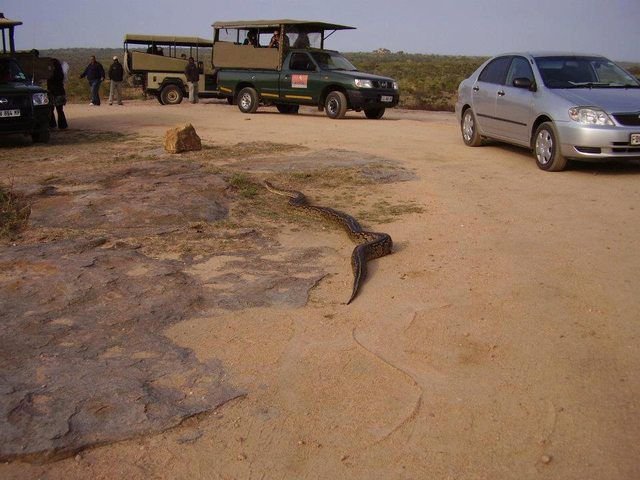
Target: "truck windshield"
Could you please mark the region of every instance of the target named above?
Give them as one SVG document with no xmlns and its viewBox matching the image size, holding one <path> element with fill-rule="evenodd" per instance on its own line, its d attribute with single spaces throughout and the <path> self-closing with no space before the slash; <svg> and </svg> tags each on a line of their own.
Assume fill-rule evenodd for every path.
<svg viewBox="0 0 640 480">
<path fill-rule="evenodd" d="M 0 59 L 0 83 L 21 82 L 26 82 L 26 77 L 20 68 L 18 64 L 14 60 L 8 59 Z"/>
<path fill-rule="evenodd" d="M 323 70 L 338 70 L 357 71 L 357 68 L 352 64 L 343 56 L 336 52 L 328 52 L 325 51 L 321 52 L 312 52 L 311 55 L 318 65 Z"/>
<path fill-rule="evenodd" d="M 640 82 L 630 74 L 613 62 L 603 57 L 573 56 L 551 56 L 534 58 L 541 74 L 545 85 L 550 88 L 640 88 Z"/>
</svg>

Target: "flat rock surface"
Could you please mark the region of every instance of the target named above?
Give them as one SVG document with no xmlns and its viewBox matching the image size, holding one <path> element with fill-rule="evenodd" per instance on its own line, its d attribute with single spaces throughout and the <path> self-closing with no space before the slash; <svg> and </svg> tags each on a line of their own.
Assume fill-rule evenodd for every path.
<svg viewBox="0 0 640 480">
<path fill-rule="evenodd" d="M 164 106 L 148 100 L 116 108 L 67 105 L 70 131 L 53 133 L 50 145 L 34 145 L 20 137 L 0 137 L 0 180 L 32 203 L 28 228 L 0 244 L 0 449 L 2 478 L 244 478 L 415 478 L 532 479 L 639 478 L 640 399 L 640 279 L 639 163 L 576 164 L 561 174 L 541 172 L 527 151 L 495 143 L 474 149 L 464 146 L 452 114 L 390 110 L 377 122 L 351 111 L 343 121 L 333 121 L 311 108 L 298 115 L 279 115 L 273 107 L 248 116 L 220 101 Z M 345 306 L 353 281 L 349 259 L 353 244 L 341 230 L 296 211 L 261 186 L 264 180 L 304 192 L 310 202 L 349 213 L 368 230 L 388 232 L 394 240 L 394 254 L 369 262 L 369 276 L 355 302 Z M 193 123 L 204 144 L 200 151 L 169 156 L 161 147 L 165 130 L 181 123 Z"/>
</svg>

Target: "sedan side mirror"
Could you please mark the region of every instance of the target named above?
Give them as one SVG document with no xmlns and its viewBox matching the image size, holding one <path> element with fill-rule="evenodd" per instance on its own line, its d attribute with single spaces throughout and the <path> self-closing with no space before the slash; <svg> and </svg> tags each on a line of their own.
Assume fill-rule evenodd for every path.
<svg viewBox="0 0 640 480">
<path fill-rule="evenodd" d="M 531 91 L 536 91 L 535 83 L 533 82 L 528 78 L 524 77 L 519 77 L 521 78 L 515 78 L 513 81 L 513 86 L 517 88 L 527 89 Z"/>
</svg>

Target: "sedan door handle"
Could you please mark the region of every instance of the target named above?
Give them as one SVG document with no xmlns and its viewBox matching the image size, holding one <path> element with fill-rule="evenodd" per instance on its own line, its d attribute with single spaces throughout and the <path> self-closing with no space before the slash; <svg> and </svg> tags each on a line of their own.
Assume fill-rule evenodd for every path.
<svg viewBox="0 0 640 480">
<path fill-rule="evenodd" d="M 474 90 L 475 92 L 479 91 L 479 87 L 478 86 L 474 86 L 473 88 L 473 92 Z"/>
<path fill-rule="evenodd" d="M 504 96 L 505 94 L 505 92 L 503 91 L 498 91 L 497 94 L 499 96 Z"/>
</svg>

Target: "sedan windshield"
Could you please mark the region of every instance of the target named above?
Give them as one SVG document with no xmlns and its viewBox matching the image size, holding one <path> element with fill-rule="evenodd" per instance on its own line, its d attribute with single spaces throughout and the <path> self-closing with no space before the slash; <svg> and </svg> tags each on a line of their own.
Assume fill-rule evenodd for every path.
<svg viewBox="0 0 640 480">
<path fill-rule="evenodd" d="M 357 68 L 352 64 L 343 56 L 340 53 L 323 51 L 321 52 L 312 52 L 311 55 L 318 65 L 323 70 L 338 70 L 357 71 Z"/>
<path fill-rule="evenodd" d="M 19 82 L 26 82 L 26 77 L 15 60 L 9 59 L 0 59 L 0 83 Z"/>
<path fill-rule="evenodd" d="M 571 56 L 549 56 L 534 58 L 544 83 L 549 88 L 640 88 L 640 82 L 632 75 L 611 61 L 603 57 Z"/>
</svg>

